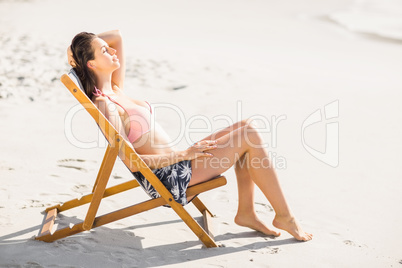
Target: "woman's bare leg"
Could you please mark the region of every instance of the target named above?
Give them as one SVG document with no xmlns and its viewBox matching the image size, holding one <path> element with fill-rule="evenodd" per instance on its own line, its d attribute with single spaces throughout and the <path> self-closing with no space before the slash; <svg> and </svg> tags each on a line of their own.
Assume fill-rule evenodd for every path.
<svg viewBox="0 0 402 268">
<path fill-rule="evenodd" d="M 235 162 L 234 166 L 237 180 L 238 190 L 238 207 L 237 214 L 234 220 L 236 224 L 241 226 L 250 228 L 268 235 L 280 236 L 280 232 L 275 231 L 268 228 L 257 216 L 255 212 L 254 203 L 254 188 L 255 184 L 251 178 L 248 170 L 247 165 L 243 164 L 245 160 L 244 154 L 239 160 Z M 250 120 L 246 119 L 235 123 L 230 126 L 216 132 L 204 138 L 203 140 L 214 140 L 226 135 L 235 130 L 239 128 L 244 127 L 251 124 Z"/>
<path fill-rule="evenodd" d="M 256 230 L 261 232 L 267 235 L 279 236 L 281 232 L 278 232 L 269 228 L 257 217 L 254 206 L 254 188 L 255 184 L 251 178 L 248 170 L 247 165 L 243 164 L 246 160 L 244 154 L 235 164 L 235 171 L 237 180 L 238 190 L 238 208 L 237 213 L 234 220 L 236 224 Z"/>
<path fill-rule="evenodd" d="M 236 224 L 256 230 L 268 235 L 280 236 L 280 232 L 275 231 L 268 228 L 257 216 L 255 212 L 254 203 L 254 188 L 255 184 L 251 178 L 248 170 L 247 165 L 243 164 L 245 160 L 244 154 L 239 160 L 235 162 L 234 166 L 237 180 L 238 190 L 238 207 L 237 214 L 234 220 Z M 246 119 L 235 123 L 230 126 L 216 132 L 204 138 L 203 140 L 214 140 L 226 135 L 239 128 L 244 127 L 251 124 L 250 120 Z"/>
<path fill-rule="evenodd" d="M 252 124 L 252 120 L 248 119 L 244 119 L 244 120 L 239 121 L 227 127 L 217 131 L 208 136 L 201 140 L 214 140 L 219 138 L 227 134 L 228 134 L 237 129 Z"/>
<path fill-rule="evenodd" d="M 275 173 L 269 162 L 268 155 L 264 148 L 257 148 L 262 142 L 261 137 L 252 126 L 248 125 L 238 128 L 217 138 L 219 148 L 209 151 L 215 156 L 211 158 L 199 158 L 192 160 L 193 174 L 190 185 L 196 184 L 221 174 L 235 164 L 239 159 L 239 157 L 247 156 L 245 165 L 248 167 L 248 176 L 241 176 L 240 182 L 250 186 L 251 179 L 262 191 L 275 210 L 276 216 L 273 222 L 274 226 L 287 231 L 293 235 L 297 240 L 310 240 L 312 236 L 304 232 L 295 220 L 288 206 Z M 242 202 L 239 195 L 239 207 L 243 212 L 243 207 L 249 210 L 254 209 L 253 205 L 253 188 L 249 187 L 247 191 L 240 187 Z M 252 159 L 259 159 L 263 162 L 259 165 L 250 165 Z M 246 218 L 241 214 L 237 214 L 237 220 Z M 260 227 L 256 229 L 265 233 Z M 270 231 L 266 226 L 261 224 Z"/>
</svg>

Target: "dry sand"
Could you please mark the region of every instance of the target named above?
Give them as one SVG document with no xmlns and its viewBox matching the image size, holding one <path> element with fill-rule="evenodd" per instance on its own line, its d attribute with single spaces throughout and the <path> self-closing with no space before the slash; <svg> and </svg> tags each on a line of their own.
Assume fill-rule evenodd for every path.
<svg viewBox="0 0 402 268">
<path fill-rule="evenodd" d="M 0 267 L 287 267 L 400 267 L 402 263 L 401 169 L 399 153 L 402 149 L 401 105 L 402 59 L 399 20 L 387 20 L 384 27 L 371 27 L 370 17 L 377 6 L 374 1 L 286 1 L 122 1 L 4 1 L 0 2 L 0 150 Z M 124 35 L 127 54 L 127 95 L 156 104 L 172 103 L 181 110 L 156 109 L 156 118 L 172 137 L 178 137 L 179 111 L 185 115 L 187 122 L 202 115 L 209 119 L 212 131 L 224 127 L 231 120 L 259 115 L 271 122 L 271 128 L 262 128 L 288 200 L 304 228 L 314 234 L 313 242 L 301 243 L 286 234 L 274 239 L 235 225 L 232 220 L 236 212 L 237 193 L 234 170 L 227 171 L 228 185 L 200 196 L 217 216 L 214 221 L 216 241 L 224 247 L 207 250 L 169 208 L 160 208 L 51 243 L 33 241 L 42 221 L 45 207 L 78 197 L 90 191 L 105 150 L 104 143 L 91 119 L 82 111 L 74 112 L 77 102 L 60 83 L 59 77 L 68 70 L 64 51 L 74 35 L 81 31 L 99 32 L 119 28 Z M 140 191 L 136 190 L 102 201 L 100 213 L 126 206 L 146 196 Z M 192 132 L 178 142 L 178 147 L 185 148 L 194 140 L 207 135 L 194 128 L 206 128 L 201 119 L 185 126 Z M 258 191 L 255 199 L 258 216 L 270 225 L 274 214 L 268 202 Z M 118 161 L 109 184 L 115 184 L 131 179 L 129 171 Z M 83 218 L 86 206 L 63 214 L 60 223 L 75 222 Z M 385 4 L 394 5 L 395 1 L 383 1 L 375 16 L 395 18 L 398 8 L 384 9 Z M 317 110 L 322 110 L 322 121 L 302 129 L 303 122 Z M 327 164 L 308 152 L 325 151 L 326 142 L 332 165 Z M 325 120 L 324 106 L 339 114 Z M 199 219 L 192 205 L 187 205 L 188 210 Z"/>
</svg>

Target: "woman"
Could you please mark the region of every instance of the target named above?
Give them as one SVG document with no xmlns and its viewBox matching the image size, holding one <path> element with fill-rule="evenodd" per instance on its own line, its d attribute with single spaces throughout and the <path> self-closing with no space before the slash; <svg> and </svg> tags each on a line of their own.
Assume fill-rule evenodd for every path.
<svg viewBox="0 0 402 268">
<path fill-rule="evenodd" d="M 170 191 L 177 201 L 184 205 L 188 202 L 185 193 L 186 187 L 206 181 L 223 173 L 232 166 L 234 166 L 237 179 L 239 200 L 237 214 L 234 220 L 236 224 L 254 229 L 267 235 L 280 236 L 279 232 L 269 228 L 257 218 L 254 207 L 254 186 L 258 186 L 271 204 L 276 213 L 273 223 L 274 227 L 287 231 L 298 240 L 307 241 L 312 239 L 312 234 L 304 232 L 292 213 L 285 198 L 274 170 L 269 163 L 268 152 L 261 146 L 263 142 L 260 135 L 252 123 L 247 120 L 240 121 L 203 139 L 182 151 L 164 145 L 169 144 L 169 138 L 166 134 L 157 124 L 155 128 L 150 129 L 150 116 L 152 110 L 148 103 L 130 98 L 124 94 L 125 65 L 123 44 L 121 35 L 119 31 L 111 31 L 96 35 L 84 32 L 75 36 L 68 50 L 69 63 L 73 66 L 83 84 L 87 95 L 122 135 L 133 147 L 143 160 Z M 140 172 L 134 172 L 135 177 L 152 197 L 158 196 Z"/>
</svg>

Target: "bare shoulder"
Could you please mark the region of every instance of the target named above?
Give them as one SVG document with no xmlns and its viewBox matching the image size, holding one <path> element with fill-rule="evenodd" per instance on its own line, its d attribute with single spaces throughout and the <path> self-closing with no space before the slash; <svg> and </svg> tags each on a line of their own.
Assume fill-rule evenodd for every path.
<svg viewBox="0 0 402 268">
<path fill-rule="evenodd" d="M 99 95 L 101 96 L 94 96 L 92 97 L 92 101 L 97 107 L 99 103 L 105 102 L 107 101 L 107 97 L 105 96 Z"/>
<path fill-rule="evenodd" d="M 122 95 L 124 95 L 122 88 L 122 87 L 119 86 L 113 82 L 112 83 L 112 88 L 115 94 Z"/>
<path fill-rule="evenodd" d="M 108 100 L 106 96 L 94 96 L 92 100 L 95 106 L 104 114 L 106 113 L 106 106 L 108 102 Z"/>
<path fill-rule="evenodd" d="M 116 94 L 122 98 L 124 98 L 128 100 L 137 105 L 142 106 L 148 108 L 149 106 L 149 104 L 145 101 L 140 100 L 132 98 L 124 93 L 124 91 L 119 88 L 119 87 L 115 85 L 113 88 Z"/>
</svg>

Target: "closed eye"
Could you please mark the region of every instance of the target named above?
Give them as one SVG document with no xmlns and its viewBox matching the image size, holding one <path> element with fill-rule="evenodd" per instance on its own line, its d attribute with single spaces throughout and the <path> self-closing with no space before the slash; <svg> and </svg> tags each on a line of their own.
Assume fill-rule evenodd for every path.
<svg viewBox="0 0 402 268">
<path fill-rule="evenodd" d="M 106 53 L 108 51 L 106 46 L 102 46 L 102 53 Z"/>
<path fill-rule="evenodd" d="M 102 48 L 102 52 L 103 54 L 107 52 L 109 55 L 113 56 L 116 52 L 117 51 L 112 48 L 107 46 L 103 46 Z"/>
</svg>

